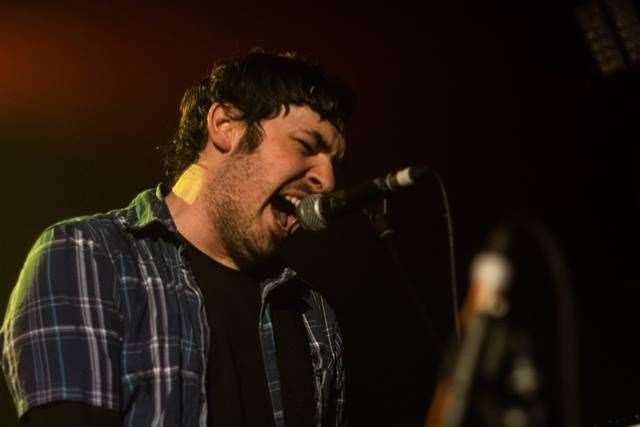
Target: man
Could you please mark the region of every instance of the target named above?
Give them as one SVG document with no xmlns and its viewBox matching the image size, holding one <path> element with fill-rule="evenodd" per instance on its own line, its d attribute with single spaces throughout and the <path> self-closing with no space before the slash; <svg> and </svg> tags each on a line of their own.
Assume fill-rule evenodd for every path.
<svg viewBox="0 0 640 427">
<path fill-rule="evenodd" d="M 255 52 L 215 67 L 209 78 L 187 91 L 181 103 L 180 124 L 166 160 L 171 191 L 162 186 L 141 193 L 126 209 L 65 221 L 47 229 L 32 248 L 13 292 L 0 335 L 2 347 L 2 367 L 23 425 L 49 425 L 62 418 L 67 425 L 188 426 L 266 426 L 341 425 L 344 421 L 344 371 L 341 336 L 334 315 L 323 299 L 275 257 L 280 244 L 297 229 L 294 207 L 307 194 L 331 191 L 334 186 L 333 163 L 344 151 L 344 125 L 351 112 L 351 89 L 319 68 L 289 55 L 274 55 Z"/>
</svg>

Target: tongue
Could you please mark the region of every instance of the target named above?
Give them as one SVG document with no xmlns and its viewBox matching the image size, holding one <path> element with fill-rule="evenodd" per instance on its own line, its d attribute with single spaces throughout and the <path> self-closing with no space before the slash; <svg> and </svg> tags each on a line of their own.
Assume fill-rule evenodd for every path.
<svg viewBox="0 0 640 427">
<path fill-rule="evenodd" d="M 276 220 L 283 229 L 286 229 L 287 223 L 287 217 L 288 217 L 287 213 L 286 213 L 279 209 L 275 207 L 274 206 L 273 210 Z"/>
</svg>

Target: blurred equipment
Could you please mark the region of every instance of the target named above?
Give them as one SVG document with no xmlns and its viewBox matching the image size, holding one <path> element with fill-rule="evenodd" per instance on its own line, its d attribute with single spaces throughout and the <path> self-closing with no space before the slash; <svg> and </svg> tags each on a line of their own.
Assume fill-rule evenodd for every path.
<svg viewBox="0 0 640 427">
<path fill-rule="evenodd" d="M 568 279 L 560 253 L 545 229 L 535 224 L 526 223 L 517 227 L 532 235 L 544 254 L 546 263 L 554 282 L 558 325 L 558 361 L 562 397 L 559 402 L 549 402 L 550 394 L 543 392 L 545 375 L 537 363 L 537 349 L 530 332 L 510 322 L 510 294 L 517 286 L 515 261 L 508 254 L 514 227 L 499 229 L 490 241 L 488 250 L 477 255 L 472 264 L 470 287 L 462 312 L 462 340 L 452 350 L 445 362 L 443 372 L 428 412 L 425 427 L 483 426 L 525 427 L 550 425 L 555 421 L 567 426 L 579 426 L 575 348 L 575 326 Z M 557 405 L 557 414 L 551 414 L 553 405 Z"/>
</svg>

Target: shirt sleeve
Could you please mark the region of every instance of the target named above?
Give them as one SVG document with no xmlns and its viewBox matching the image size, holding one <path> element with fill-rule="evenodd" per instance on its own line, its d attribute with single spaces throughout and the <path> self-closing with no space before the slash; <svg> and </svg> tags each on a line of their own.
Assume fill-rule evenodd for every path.
<svg viewBox="0 0 640 427">
<path fill-rule="evenodd" d="M 103 408 L 119 410 L 121 323 L 117 306 L 116 277 L 111 259 L 105 249 L 92 236 L 92 229 L 79 223 L 51 227 L 43 233 L 30 251 L 11 296 L 0 334 L 1 365 L 19 417 L 31 408 L 57 401 L 76 401 Z"/>
</svg>

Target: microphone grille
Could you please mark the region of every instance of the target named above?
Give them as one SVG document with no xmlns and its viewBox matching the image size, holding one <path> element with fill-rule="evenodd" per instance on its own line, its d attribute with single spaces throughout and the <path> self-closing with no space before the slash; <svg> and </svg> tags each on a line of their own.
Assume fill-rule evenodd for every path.
<svg viewBox="0 0 640 427">
<path fill-rule="evenodd" d="M 296 216 L 302 228 L 308 231 L 314 231 L 316 232 L 325 230 L 327 226 L 326 222 L 323 217 L 320 208 L 321 194 L 313 194 L 302 199 L 296 208 Z"/>
</svg>

